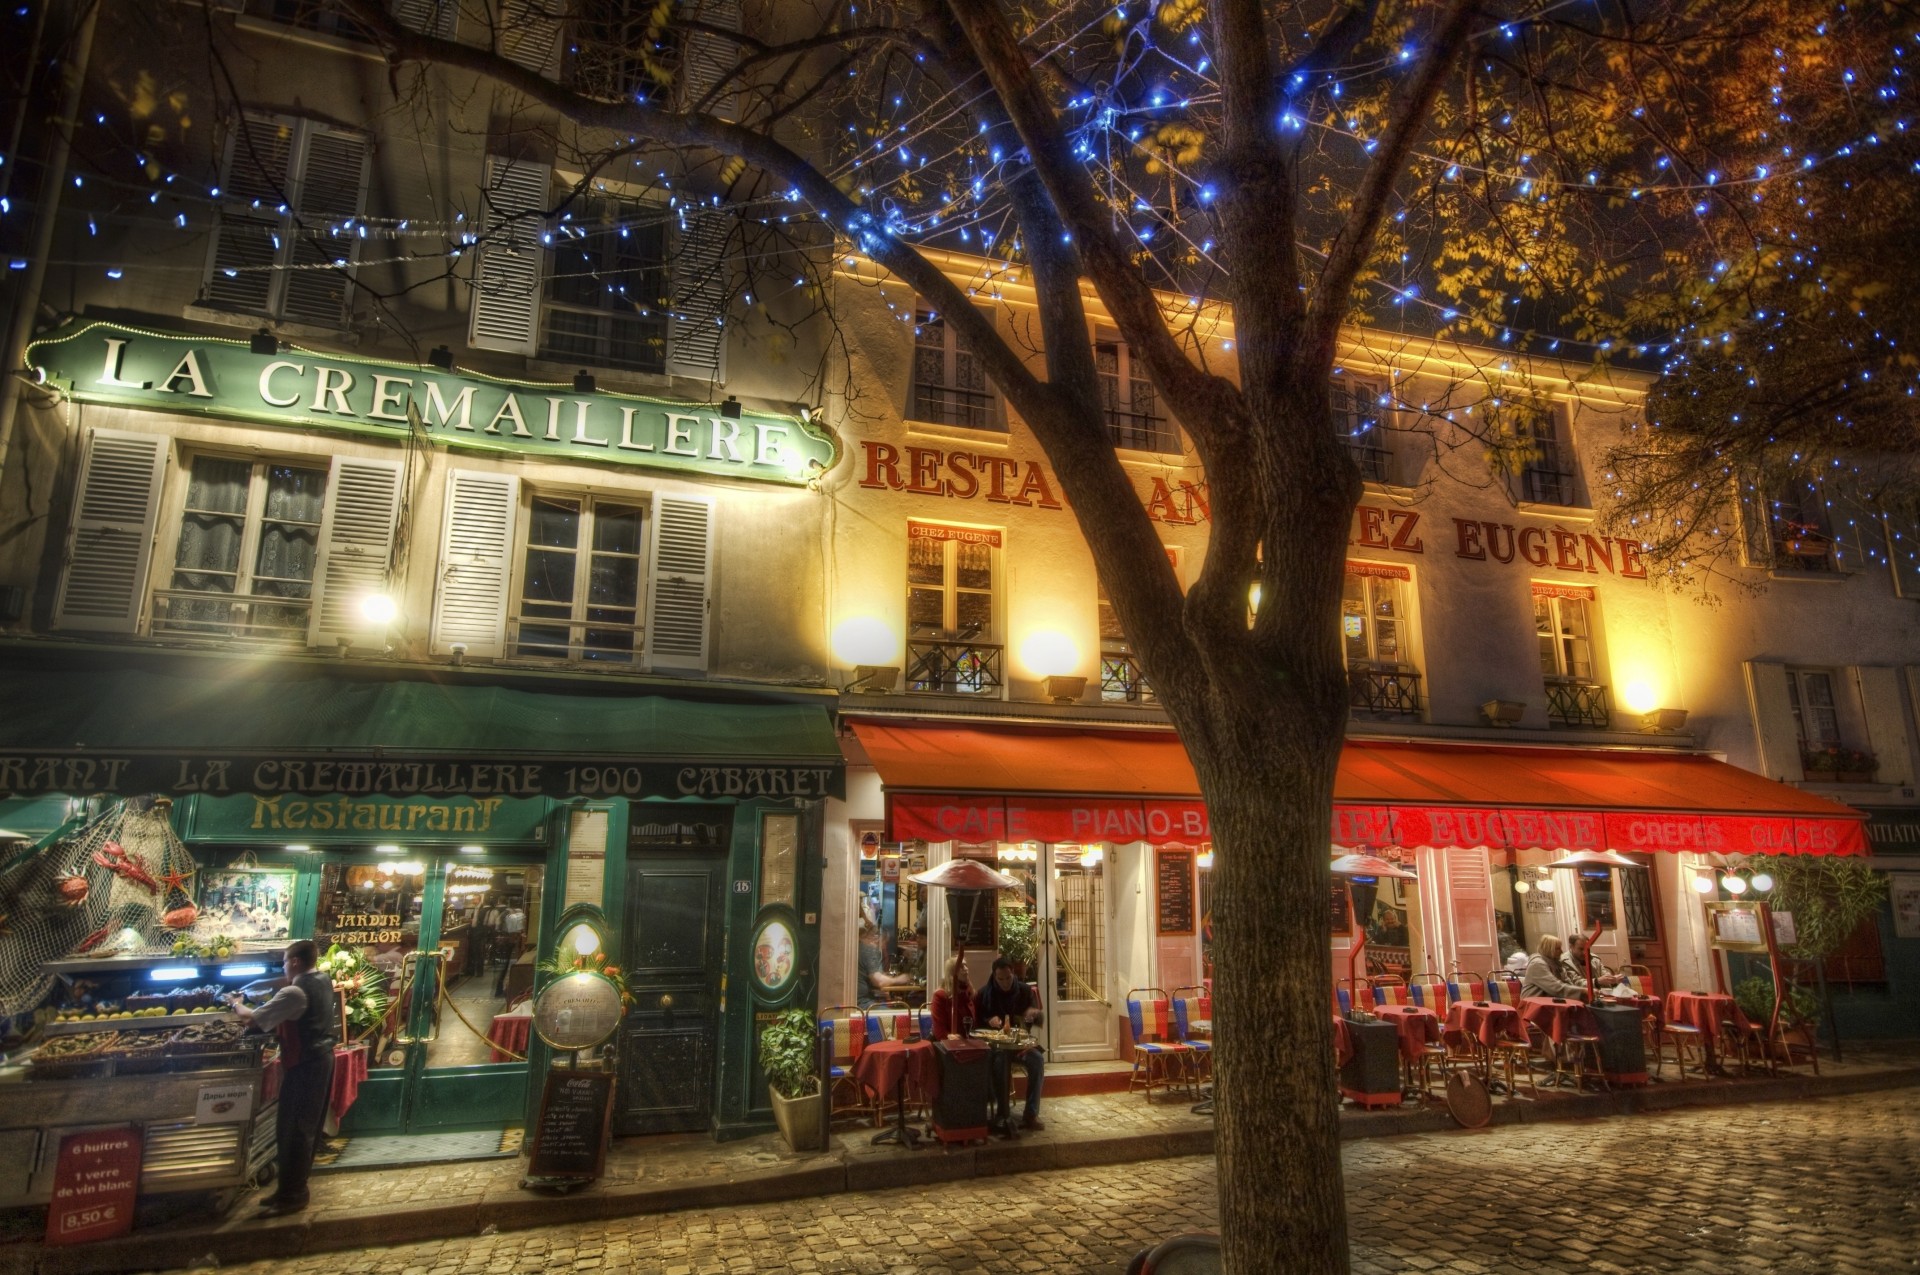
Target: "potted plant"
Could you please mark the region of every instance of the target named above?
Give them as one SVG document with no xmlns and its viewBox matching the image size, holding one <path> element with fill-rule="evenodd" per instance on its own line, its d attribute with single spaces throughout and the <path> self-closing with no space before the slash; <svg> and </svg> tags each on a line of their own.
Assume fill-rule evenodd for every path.
<svg viewBox="0 0 1920 1275">
<path fill-rule="evenodd" d="M 1862 750 L 1829 746 L 1824 748 L 1809 751 L 1803 754 L 1803 766 L 1809 777 L 1826 782 L 1871 782 L 1877 771 L 1877 760 L 1873 755 Z"/>
<path fill-rule="evenodd" d="M 770 1096 L 778 1127 L 792 1151 L 823 1150 L 826 1124 L 816 1060 L 818 1037 L 814 1014 L 809 1010 L 797 1008 L 781 1012 L 760 1034 L 760 1063 L 769 1083 Z"/>
<path fill-rule="evenodd" d="M 1013 964 L 1015 976 L 1024 981 L 1036 958 L 1035 916 L 1032 910 L 1024 907 L 1008 907 L 1002 909 L 1000 915 L 1000 954 Z"/>
</svg>

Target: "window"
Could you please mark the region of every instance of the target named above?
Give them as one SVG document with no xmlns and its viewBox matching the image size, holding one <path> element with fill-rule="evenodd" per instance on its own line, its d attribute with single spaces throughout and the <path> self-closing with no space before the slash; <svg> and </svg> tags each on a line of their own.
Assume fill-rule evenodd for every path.
<svg viewBox="0 0 1920 1275">
<path fill-rule="evenodd" d="M 996 551 L 1001 545 L 1000 532 L 914 523 L 909 525 L 908 602 L 909 652 L 908 682 L 910 690 L 965 693 L 997 692 L 1002 685 L 1002 649 L 994 643 Z"/>
<path fill-rule="evenodd" d="M 1593 593 L 1590 588 L 1542 584 L 1532 586 L 1535 626 L 1550 723 L 1556 726 L 1605 729 L 1611 722 L 1607 687 L 1595 683 Z"/>
<path fill-rule="evenodd" d="M 916 307 L 915 344 L 911 414 L 915 420 L 983 429 L 999 429 L 994 398 L 987 384 L 983 365 L 958 334 L 939 313 L 922 305 Z"/>
<path fill-rule="evenodd" d="M 571 499 L 533 495 L 527 520 L 514 655 L 559 659 L 633 663 L 641 647 L 640 604 L 643 572 L 641 507 L 584 497 Z"/>
<path fill-rule="evenodd" d="M 1347 667 L 1350 709 L 1378 716 L 1417 716 L 1421 713 L 1420 676 L 1409 662 L 1406 590 L 1411 577 L 1407 569 L 1383 564 L 1348 563 L 1343 588 L 1341 623 L 1343 654 Z"/>
<path fill-rule="evenodd" d="M 1133 703 L 1153 703 L 1156 698 L 1115 611 L 1103 580 L 1098 583 L 1098 616 L 1101 648 L 1100 695 L 1104 702 Z"/>
<path fill-rule="evenodd" d="M 1803 479 L 1790 478 L 1772 504 L 1771 531 L 1774 566 L 1785 570 L 1814 572 L 1833 572 L 1837 570 L 1834 539 L 1824 497 L 1821 492 Z"/>
<path fill-rule="evenodd" d="M 1126 344 L 1115 339 L 1102 339 L 1095 342 L 1096 367 L 1107 428 L 1115 446 L 1178 455 L 1180 448 L 1177 432 L 1160 411 L 1154 387 L 1143 371 L 1137 367 Z"/>
<path fill-rule="evenodd" d="M 202 455 L 193 457 L 170 585 L 157 597 L 152 630 L 157 634 L 194 634 L 304 641 L 308 628 L 328 474 L 327 467 Z"/>
<path fill-rule="evenodd" d="M 564 83 L 577 91 L 615 101 L 639 100 L 649 104 L 660 104 L 679 69 L 682 54 L 672 31 L 661 20 L 666 10 L 652 4 L 633 4 L 625 0 L 573 0 Z"/>
<path fill-rule="evenodd" d="M 369 146 L 366 137 L 306 119 L 249 114 L 242 117 L 228 140 L 218 195 L 219 216 L 202 293 L 207 306 L 327 327 L 344 327 L 350 316 L 353 266 L 360 240 L 347 223 L 363 212 Z"/>
<path fill-rule="evenodd" d="M 1345 444 L 1364 480 L 1381 483 L 1388 483 L 1391 454 L 1386 445 L 1386 435 L 1382 420 L 1386 395 L 1379 385 L 1344 376 L 1334 378 L 1329 396 L 1335 433 Z"/>
<path fill-rule="evenodd" d="M 542 308 L 541 356 L 549 359 L 657 373 L 665 370 L 667 345 L 666 227 L 664 209 L 602 195 L 580 197 L 554 230 L 550 274 Z"/>
<path fill-rule="evenodd" d="M 1561 435 L 1556 415 L 1551 409 L 1526 413 L 1517 422 L 1516 433 L 1525 458 L 1519 476 L 1519 500 L 1555 505 L 1570 506 L 1577 504 L 1574 466 L 1570 448 Z"/>
<path fill-rule="evenodd" d="M 1802 753 L 1806 755 L 1841 746 L 1842 741 L 1832 672 L 1821 670 L 1787 669 L 1787 684 L 1789 701 Z"/>
</svg>

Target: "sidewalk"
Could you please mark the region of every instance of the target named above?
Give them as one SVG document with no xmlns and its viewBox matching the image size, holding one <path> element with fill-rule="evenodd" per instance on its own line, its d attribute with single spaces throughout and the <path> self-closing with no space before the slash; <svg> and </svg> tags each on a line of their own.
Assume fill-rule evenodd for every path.
<svg viewBox="0 0 1920 1275">
<path fill-rule="evenodd" d="M 701 1134 L 615 1141 L 603 1180 L 563 1195 L 519 1188 L 524 1161 L 516 1158 L 319 1175 L 312 1180 L 314 1207 L 302 1216 L 254 1223 L 251 1194 L 214 1224 L 188 1218 L 142 1229 L 120 1240 L 67 1249 L 46 1249 L 33 1241 L 0 1246 L 0 1271 L 67 1272 L 206 1266 L 704 1207 L 729 1206 L 1043 1170 L 1212 1154 L 1213 1119 L 1192 1113 L 1186 1099 L 1120 1094 L 1049 1097 L 1044 1132 L 952 1151 L 870 1145 L 873 1127 L 842 1121 L 825 1152 L 794 1155 L 773 1134 L 720 1145 Z M 1495 1101 L 1494 1125 L 1580 1119 L 1691 1106 L 1801 1099 L 1920 1085 L 1920 1041 L 1874 1046 L 1848 1045 L 1846 1063 L 1822 1062 L 1821 1074 L 1673 1082 L 1597 1095 L 1544 1091 L 1539 1100 Z M 1342 1111 L 1342 1137 L 1350 1139 L 1439 1131 L 1455 1127 L 1442 1103 L 1378 1112 Z"/>
</svg>

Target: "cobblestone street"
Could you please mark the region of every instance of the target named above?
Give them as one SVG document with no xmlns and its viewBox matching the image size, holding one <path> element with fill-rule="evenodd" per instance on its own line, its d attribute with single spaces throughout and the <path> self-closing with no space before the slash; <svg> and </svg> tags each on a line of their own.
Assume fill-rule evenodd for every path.
<svg viewBox="0 0 1920 1275">
<path fill-rule="evenodd" d="M 1541 1272 L 1835 1272 L 1868 1275 L 1920 1270 L 1920 1130 L 1910 1089 L 1852 1097 L 1356 1142 L 1345 1149 L 1356 1271 Z M 246 1265 L 245 1271 L 356 1275 L 457 1275 L 580 1270 L 698 1275 L 722 1272 L 1116 1272 L 1150 1238 L 1213 1225 L 1213 1161 L 1193 1158 L 724 1209 L 710 1209 Z"/>
</svg>

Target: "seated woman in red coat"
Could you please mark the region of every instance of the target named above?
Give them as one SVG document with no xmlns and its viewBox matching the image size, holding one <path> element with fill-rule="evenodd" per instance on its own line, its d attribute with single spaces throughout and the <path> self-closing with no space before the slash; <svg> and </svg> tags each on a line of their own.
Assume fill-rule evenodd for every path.
<svg viewBox="0 0 1920 1275">
<path fill-rule="evenodd" d="M 935 1041 L 969 1035 L 978 1021 L 977 1005 L 967 969 L 960 957 L 954 956 L 947 961 L 942 985 L 933 993 L 929 1004 L 932 1028 L 932 1037 Z"/>
</svg>

